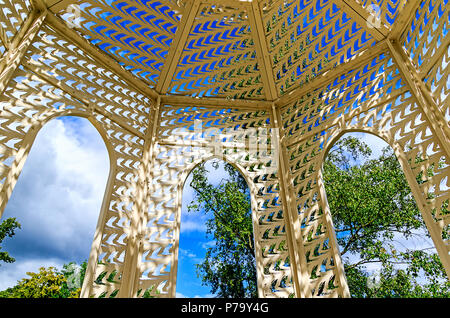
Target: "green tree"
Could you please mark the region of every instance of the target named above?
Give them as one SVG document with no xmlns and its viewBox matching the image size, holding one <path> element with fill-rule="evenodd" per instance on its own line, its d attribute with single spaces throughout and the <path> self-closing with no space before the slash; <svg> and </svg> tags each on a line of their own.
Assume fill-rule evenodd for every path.
<svg viewBox="0 0 450 318">
<path fill-rule="evenodd" d="M 15 231 L 17 228 L 21 228 L 21 225 L 17 222 L 15 218 L 8 218 L 3 221 L 0 225 L 0 244 L 7 237 L 11 237 L 15 235 Z M 5 251 L 1 251 L 1 245 L 0 247 L 0 261 L 6 262 L 7 263 L 11 263 L 15 261 L 15 259 L 9 255 L 9 253 Z"/>
<path fill-rule="evenodd" d="M 207 249 L 205 259 L 201 264 L 197 264 L 197 273 L 202 279 L 203 284 L 211 287 L 211 292 L 222 298 L 232 298 L 257 297 L 256 280 L 256 271 L 251 210 L 248 187 L 244 179 L 234 167 L 226 163 L 224 167 L 230 177 L 223 180 L 216 187 L 208 182 L 206 166 L 202 163 L 193 170 L 193 176 L 190 185 L 194 190 L 195 197 L 188 207 L 188 212 L 201 211 L 212 216 L 206 221 L 207 233 L 215 239 L 215 245 Z M 216 170 L 219 166 L 219 162 L 213 162 L 213 166 Z"/>
<path fill-rule="evenodd" d="M 28 278 L 23 278 L 14 286 L 5 290 L 0 292 L 0 298 L 77 298 L 79 297 L 87 265 L 87 262 L 83 262 L 79 267 L 75 263 L 71 262 L 71 263 L 63 265 L 63 269 L 59 271 L 54 267 L 41 267 L 37 273 L 31 272 L 27 272 Z"/>
<path fill-rule="evenodd" d="M 59 298 L 62 285 L 66 280 L 64 276 L 56 271 L 55 267 L 44 268 L 46 267 L 40 267 L 38 273 L 31 272 L 27 272 L 27 275 L 31 278 L 24 278 L 15 286 L 3 292 L 2 296 L 10 298 Z"/>
<path fill-rule="evenodd" d="M 328 201 L 333 219 L 350 290 L 353 297 L 449 297 L 450 286 L 441 262 L 430 246 L 422 249 L 401 248 L 397 241 L 414 237 L 429 236 L 420 213 L 398 160 L 390 147 L 384 148 L 379 158 L 368 160 L 371 152 L 368 146 L 355 137 L 347 137 L 338 141 L 331 150 L 323 164 L 324 180 Z M 379 270 L 377 275 L 369 275 L 368 264 L 378 264 Z"/>
<path fill-rule="evenodd" d="M 419 249 L 401 248 L 397 240 L 429 236 L 406 179 L 398 161 L 391 148 L 385 148 L 379 158 L 368 160 L 372 152 L 366 144 L 354 137 L 347 137 L 339 140 L 328 154 L 323 166 L 325 187 L 350 290 L 352 297 L 450 297 L 450 285 L 438 256 L 431 246 Z M 230 175 L 230 180 L 224 180 L 216 187 L 208 182 L 204 165 L 200 165 L 194 170 L 191 185 L 195 191 L 195 197 L 188 210 L 213 214 L 207 223 L 207 232 L 216 239 L 216 245 L 208 250 L 203 263 L 197 265 L 198 271 L 205 285 L 210 285 L 212 292 L 221 297 L 256 297 L 256 275 L 252 236 L 252 222 L 248 191 L 243 177 L 230 165 L 225 166 Z M 368 265 L 378 265 L 379 270 L 375 275 L 368 270 Z"/>
<path fill-rule="evenodd" d="M 62 284 L 60 291 L 60 298 L 79 298 L 87 267 L 87 261 L 83 261 L 79 267 L 75 262 L 71 262 L 67 264 L 63 265 L 63 268 L 60 273 L 65 277 L 65 279 Z"/>
</svg>

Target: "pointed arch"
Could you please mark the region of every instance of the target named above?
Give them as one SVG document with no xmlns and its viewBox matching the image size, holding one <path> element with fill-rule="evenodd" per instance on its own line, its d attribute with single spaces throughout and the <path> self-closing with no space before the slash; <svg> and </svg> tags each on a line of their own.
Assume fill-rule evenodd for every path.
<svg viewBox="0 0 450 318">
<path fill-rule="evenodd" d="M 216 155 L 210 155 L 203 158 L 200 158 L 194 161 L 184 170 L 180 176 L 181 181 L 179 186 L 177 199 L 178 201 L 177 206 L 176 223 L 175 238 L 174 267 L 171 273 L 173 275 L 171 280 L 175 283 L 178 269 L 178 256 L 181 220 L 182 201 L 183 189 L 188 178 L 196 167 L 203 163 L 211 161 L 215 159 L 231 165 L 244 179 L 249 190 L 252 219 L 253 237 L 255 248 L 256 269 L 257 277 L 257 288 L 258 296 L 262 298 L 262 291 L 263 273 L 264 267 L 262 258 L 260 241 L 262 233 L 258 230 L 260 229 L 257 213 L 257 207 L 258 205 L 256 201 L 257 189 L 253 181 L 248 174 L 244 167 L 243 167 L 226 156 L 220 157 Z M 174 283 L 174 289 L 176 284 Z"/>
<path fill-rule="evenodd" d="M 349 133 L 356 132 L 369 134 L 379 138 L 389 145 L 398 161 L 418 208 L 425 223 L 426 227 L 446 271 L 448 277 L 450 278 L 449 265 L 449 255 L 441 235 L 442 231 L 438 223 L 433 219 L 431 209 L 425 198 L 417 182 L 415 174 L 412 172 L 411 164 L 402 147 L 388 131 L 383 130 L 376 126 L 370 126 L 356 125 L 347 127 L 333 132 L 329 138 L 324 142 L 323 151 L 321 152 L 319 161 L 322 165 L 318 172 L 318 182 L 319 192 L 324 204 L 328 234 L 329 239 L 332 241 L 331 247 L 335 256 L 335 260 L 344 284 L 343 285 L 345 292 L 349 294 L 348 286 L 346 280 L 340 253 L 337 242 L 336 235 L 326 194 L 323 177 L 323 164 L 330 150 L 339 139 Z"/>
<path fill-rule="evenodd" d="M 105 177 L 103 186 L 107 186 L 100 190 L 105 194 L 107 193 L 114 165 L 111 159 L 111 148 L 107 139 L 106 138 L 106 133 L 100 125 L 92 118 L 83 113 L 73 112 L 65 112 L 63 113 L 53 114 L 49 116 L 40 117 L 40 120 L 35 121 L 31 127 L 27 129 L 22 142 L 20 143 L 18 154 L 22 156 L 14 158 L 16 163 L 12 165 L 13 173 L 9 173 L 15 178 L 7 180 L 11 190 L 11 192 L 7 198 L 9 199 L 12 192 L 20 176 L 22 169 L 25 165 L 28 158 L 28 154 L 33 153 L 32 150 L 37 144 L 36 142 L 43 128 L 49 123 L 55 120 L 59 120 L 63 121 L 67 118 L 78 118 L 84 122 L 76 121 L 71 123 L 72 127 L 76 127 L 78 124 L 84 127 L 88 125 L 85 131 L 93 132 L 93 134 L 99 134 L 100 136 L 98 145 L 101 145 L 105 150 L 104 155 L 105 155 L 104 159 L 108 158 L 109 163 L 104 162 L 106 177 L 109 173 L 108 181 Z M 98 230 L 103 222 L 102 214 L 103 214 L 105 202 L 101 206 L 100 203 L 102 202 L 100 197 L 98 197 L 98 203 L 99 211 L 93 211 L 91 215 L 96 219 L 89 230 L 92 230 L 93 237 L 96 229 Z M 76 130 L 72 131 L 71 127 L 69 138 L 77 138 L 78 142 L 78 136 L 73 134 Z M 46 188 L 40 188 L 38 191 L 46 192 L 46 194 L 50 194 Z M 90 253 L 95 249 L 90 240 Z M 40 142 L 40 149 L 48 148 Z M 81 172 L 83 169 L 83 165 L 78 166 Z M 39 202 L 35 202 L 36 207 L 39 207 Z M 83 142 L 86 135 L 81 138 L 82 143 Z M 78 151 L 82 151 L 82 149 L 74 148 Z M 3 201 L 5 208 L 7 202 Z M 67 191 L 72 191 L 69 187 Z M 31 170 L 34 174 L 35 169 Z M 60 163 L 64 165 L 65 161 Z M 75 171 L 79 171 L 77 167 Z M 47 133 L 52 131 L 47 130 Z M 50 231 L 53 229 L 46 229 Z M 52 138 L 51 136 L 46 138 Z"/>
</svg>

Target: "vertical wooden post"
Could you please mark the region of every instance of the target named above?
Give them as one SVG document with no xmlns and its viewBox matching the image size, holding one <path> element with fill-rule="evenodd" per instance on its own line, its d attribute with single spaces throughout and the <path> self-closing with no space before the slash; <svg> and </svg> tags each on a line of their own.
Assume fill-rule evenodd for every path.
<svg viewBox="0 0 450 318">
<path fill-rule="evenodd" d="M 139 285 L 140 273 L 139 268 L 142 255 L 142 241 L 144 229 L 146 222 L 144 215 L 149 203 L 148 196 L 148 185 L 150 181 L 150 167 L 152 160 L 158 121 L 159 108 L 161 99 L 158 97 L 151 109 L 149 116 L 149 126 L 146 132 L 144 146 L 143 154 L 136 187 L 136 193 L 130 223 L 130 232 L 127 239 L 127 248 L 125 254 L 121 285 L 118 297 L 123 298 L 131 298 L 136 297 Z"/>
<path fill-rule="evenodd" d="M 309 281 L 306 258 L 303 243 L 298 215 L 292 183 L 290 176 L 290 172 L 286 146 L 284 140 L 285 136 L 282 126 L 281 117 L 278 110 L 273 103 L 272 107 L 271 118 L 275 132 L 275 138 L 279 148 L 279 167 L 278 171 L 280 186 L 280 194 L 282 198 L 282 202 L 288 242 L 292 275 L 296 296 L 300 298 L 308 298 L 312 297 Z"/>
</svg>

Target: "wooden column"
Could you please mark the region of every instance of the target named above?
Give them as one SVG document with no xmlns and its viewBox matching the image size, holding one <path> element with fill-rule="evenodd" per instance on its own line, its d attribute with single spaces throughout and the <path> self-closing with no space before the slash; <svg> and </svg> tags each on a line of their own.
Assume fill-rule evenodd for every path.
<svg viewBox="0 0 450 318">
<path fill-rule="evenodd" d="M 139 285 L 140 273 L 140 265 L 142 254 L 142 243 L 146 221 L 144 216 L 149 204 L 148 195 L 148 185 L 150 181 L 151 166 L 151 160 L 153 156 L 153 151 L 156 138 L 155 137 L 157 129 L 159 109 L 161 100 L 159 96 L 152 107 L 149 116 L 149 126 L 145 135 L 144 152 L 138 174 L 138 180 L 136 186 L 136 193 L 130 223 L 130 232 L 127 239 L 127 246 L 125 254 L 123 270 L 120 290 L 118 294 L 118 298 L 132 298 L 136 297 Z"/>
<path fill-rule="evenodd" d="M 303 246 L 303 242 L 296 204 L 292 181 L 290 175 L 289 162 L 285 140 L 284 131 L 282 127 L 281 116 L 278 110 L 273 103 L 271 117 L 275 131 L 275 138 L 279 148 L 279 161 L 278 174 L 280 185 L 280 194 L 282 199 L 283 211 L 286 226 L 287 238 L 289 250 L 291 269 L 296 296 L 300 298 L 308 298 L 312 297 L 310 287 L 305 252 Z"/>
</svg>

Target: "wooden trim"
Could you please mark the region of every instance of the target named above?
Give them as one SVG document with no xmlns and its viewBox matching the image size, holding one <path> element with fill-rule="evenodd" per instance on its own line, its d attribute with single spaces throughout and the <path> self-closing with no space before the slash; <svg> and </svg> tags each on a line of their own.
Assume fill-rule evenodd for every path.
<svg viewBox="0 0 450 318">
<path fill-rule="evenodd" d="M 391 28 L 390 35 L 389 33 L 389 38 L 394 39 L 398 41 L 409 25 L 414 17 L 415 12 L 419 6 L 421 2 L 420 0 L 407 0 L 404 6 L 399 12 L 397 17 L 394 23 Z"/>
<path fill-rule="evenodd" d="M 262 110 L 266 111 L 271 109 L 271 102 L 260 100 L 236 99 L 219 98 L 211 97 L 202 97 L 202 98 L 186 96 L 170 95 L 161 95 L 161 103 L 166 104 L 183 106 L 187 107 L 188 106 L 207 107 L 219 109 L 228 108 L 237 108 L 240 110 Z"/>
</svg>

